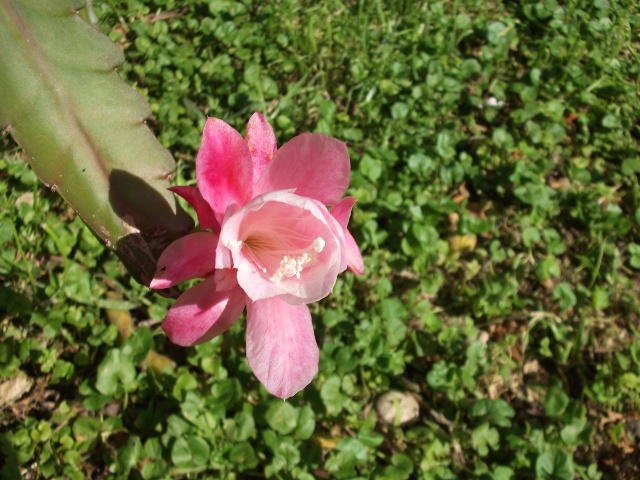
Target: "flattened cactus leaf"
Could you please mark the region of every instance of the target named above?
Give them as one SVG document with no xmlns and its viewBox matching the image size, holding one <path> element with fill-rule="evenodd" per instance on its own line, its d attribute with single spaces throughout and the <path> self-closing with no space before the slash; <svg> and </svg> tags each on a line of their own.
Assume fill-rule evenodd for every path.
<svg viewBox="0 0 640 480">
<path fill-rule="evenodd" d="M 151 112 L 147 102 L 121 79 L 114 69 L 125 61 L 122 52 L 105 36 L 82 20 L 71 8 L 70 0 L 0 0 L 0 128 L 6 128 L 25 151 L 35 172 L 46 185 L 63 196 L 91 229 L 107 246 L 118 254 L 133 275 L 141 282 L 148 285 L 155 271 L 156 259 L 169 242 L 190 231 L 193 220 L 178 206 L 172 193 L 167 190 L 175 165 L 173 158 L 159 143 L 145 123 Z"/>
</svg>

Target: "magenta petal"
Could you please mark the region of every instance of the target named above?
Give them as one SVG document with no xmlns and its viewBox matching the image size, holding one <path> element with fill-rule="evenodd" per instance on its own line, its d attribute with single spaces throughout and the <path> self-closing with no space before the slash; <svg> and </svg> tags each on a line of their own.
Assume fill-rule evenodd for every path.
<svg viewBox="0 0 640 480">
<path fill-rule="evenodd" d="M 216 219 L 212 209 L 207 202 L 202 196 L 198 188 L 194 186 L 175 186 L 168 189 L 183 198 L 195 209 L 197 215 L 199 224 L 202 229 L 212 229 L 215 233 L 220 233 L 220 224 Z"/>
<path fill-rule="evenodd" d="M 347 258 L 347 267 L 352 271 L 358 275 L 363 275 L 364 271 L 364 264 L 361 252 L 355 240 L 349 231 L 346 229 L 344 230 L 345 238 L 345 243 Z"/>
<path fill-rule="evenodd" d="M 216 279 L 211 277 L 189 289 L 180 296 L 169 311 L 162 324 L 162 328 L 173 343 L 182 346 L 190 346 L 206 342 L 219 335 L 231 327 L 243 311 L 246 301 L 246 296 L 239 286 L 223 292 L 215 292 Z"/>
<path fill-rule="evenodd" d="M 284 399 L 292 396 L 309 384 L 318 371 L 319 351 L 314 335 L 309 308 L 305 305 L 292 306 L 277 297 L 268 299 L 247 303 L 247 329 L 246 336 L 247 358 L 250 366 L 257 378 L 271 394 Z"/>
<path fill-rule="evenodd" d="M 294 138 L 279 149 L 260 177 L 254 188 L 254 197 L 272 191 L 278 190 L 295 189 L 295 193 L 300 196 L 313 198 L 325 205 L 336 205 L 340 200 L 348 187 L 350 171 L 350 162 L 346 145 L 342 142 L 322 134 L 316 134 L 305 133 Z"/>
<path fill-rule="evenodd" d="M 353 197 L 345 197 L 337 204 L 330 210 L 331 215 L 336 219 L 343 229 L 346 229 L 348 224 L 352 209 L 355 204 L 357 200 Z"/>
<path fill-rule="evenodd" d="M 275 154 L 277 149 L 276 137 L 271 126 L 261 113 L 255 112 L 250 119 L 247 125 L 245 140 L 248 146 L 251 156 L 253 164 L 253 184 L 255 184 L 267 165 Z"/>
<path fill-rule="evenodd" d="M 218 234 L 206 232 L 198 232 L 180 238 L 169 245 L 160 256 L 157 263 L 157 269 L 150 285 L 151 289 L 164 289 L 186 280 L 204 277 L 215 269 L 215 252 L 218 241 Z"/>
<path fill-rule="evenodd" d="M 196 176 L 199 190 L 205 200 L 209 203 L 217 219 L 220 223 L 228 206 L 232 203 L 242 207 L 252 196 L 252 164 L 251 155 L 248 147 L 241 135 L 233 128 L 223 121 L 215 118 L 209 118 L 205 126 L 202 143 L 198 152 L 196 162 Z"/>
</svg>

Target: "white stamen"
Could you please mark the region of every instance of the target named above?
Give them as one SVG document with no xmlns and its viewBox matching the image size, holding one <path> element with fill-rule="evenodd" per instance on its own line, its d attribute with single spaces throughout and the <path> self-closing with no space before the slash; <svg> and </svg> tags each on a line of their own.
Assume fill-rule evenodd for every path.
<svg viewBox="0 0 640 480">
<path fill-rule="evenodd" d="M 270 277 L 271 282 L 278 284 L 282 278 L 289 278 L 294 276 L 300 280 L 302 271 L 306 268 L 313 265 L 317 262 L 318 254 L 324 249 L 325 243 L 324 239 L 318 236 L 312 243 L 308 249 L 301 254 L 293 256 L 285 255 L 280 262 L 278 270 Z M 266 273 L 266 268 L 262 271 Z"/>
<path fill-rule="evenodd" d="M 325 242 L 323 238 L 319 237 L 314 240 L 314 241 L 312 245 L 313 248 L 316 253 L 321 253 L 324 248 L 325 244 Z"/>
</svg>

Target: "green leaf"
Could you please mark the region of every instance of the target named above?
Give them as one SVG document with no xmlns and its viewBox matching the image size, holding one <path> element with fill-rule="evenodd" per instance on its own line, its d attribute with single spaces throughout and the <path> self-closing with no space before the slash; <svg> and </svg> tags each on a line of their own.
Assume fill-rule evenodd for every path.
<svg viewBox="0 0 640 480">
<path fill-rule="evenodd" d="M 474 58 L 469 59 L 465 59 L 462 63 L 460 68 L 460 72 L 463 79 L 467 79 L 478 75 L 482 73 L 482 68 L 479 62 Z"/>
<path fill-rule="evenodd" d="M 265 415 L 266 420 L 271 428 L 284 435 L 291 433 L 297 425 L 298 413 L 295 408 L 289 403 L 282 401 L 275 401 L 270 404 Z"/>
<path fill-rule="evenodd" d="M 511 423 L 510 418 L 514 417 L 515 411 L 502 399 L 495 400 L 486 398 L 487 399 L 481 399 L 472 404 L 470 410 L 470 414 L 475 417 L 487 417 L 491 424 L 502 427 L 510 427 Z"/>
<path fill-rule="evenodd" d="M 566 310 L 576 305 L 577 299 L 570 285 L 566 282 L 562 282 L 555 286 L 553 293 L 553 297 L 557 300 L 559 305 L 562 310 Z"/>
<path fill-rule="evenodd" d="M 610 304 L 609 297 L 609 291 L 602 287 L 595 287 L 592 293 L 592 299 L 593 305 L 596 310 L 602 310 L 608 308 Z"/>
<path fill-rule="evenodd" d="M 489 448 L 496 450 L 499 444 L 499 432 L 494 428 L 490 427 L 489 423 L 485 422 L 473 430 L 471 436 L 472 444 L 480 456 L 483 457 L 489 453 Z"/>
<path fill-rule="evenodd" d="M 259 461 L 251 444 L 244 442 L 233 447 L 229 454 L 229 458 L 232 463 L 236 465 L 242 470 L 247 470 L 255 468 L 257 466 Z"/>
<path fill-rule="evenodd" d="M 452 372 L 453 369 L 444 361 L 438 361 L 432 368 L 427 375 L 427 381 L 429 385 L 433 389 L 442 391 L 446 390 L 451 382 Z"/>
<path fill-rule="evenodd" d="M 337 448 L 339 451 L 353 455 L 357 463 L 362 464 L 366 462 L 368 457 L 367 449 L 359 440 L 352 438 L 345 438 L 339 442 Z"/>
<path fill-rule="evenodd" d="M 500 45 L 507 41 L 506 36 L 507 27 L 504 23 L 500 22 L 492 22 L 487 28 L 487 40 L 491 43 L 495 45 Z"/>
<path fill-rule="evenodd" d="M 125 356 L 129 357 L 134 364 L 138 365 L 144 361 L 149 351 L 153 346 L 153 340 L 152 335 L 148 327 L 143 326 L 133 331 L 133 332 L 122 346 L 122 352 Z"/>
<path fill-rule="evenodd" d="M 107 354 L 99 366 L 96 382 L 96 389 L 104 395 L 115 395 L 120 385 L 123 387 L 124 391 L 132 391 L 135 387 L 135 381 L 136 373 L 135 368 L 131 360 L 127 357 L 118 349 L 112 349 Z"/>
<path fill-rule="evenodd" d="M 235 426 L 234 439 L 236 441 L 245 441 L 256 436 L 256 430 L 254 418 L 251 414 L 247 412 L 242 411 L 237 413 L 234 417 Z"/>
<path fill-rule="evenodd" d="M 640 158 L 636 157 L 624 159 L 621 165 L 621 172 L 626 176 L 632 176 L 640 171 Z"/>
<path fill-rule="evenodd" d="M 347 397 L 340 391 L 341 381 L 338 376 L 332 376 L 324 382 L 321 388 L 320 394 L 329 415 L 331 416 L 335 416 L 339 414 L 347 400 Z"/>
<path fill-rule="evenodd" d="M 391 114 L 393 119 L 405 119 L 409 112 L 410 108 L 406 103 L 402 102 L 396 102 L 391 109 Z"/>
<path fill-rule="evenodd" d="M 301 440 L 305 440 L 311 437 L 315 429 L 316 424 L 315 419 L 314 411 L 311 407 L 307 405 L 300 409 L 296 428 L 294 434 L 295 438 Z"/>
<path fill-rule="evenodd" d="M 75 372 L 75 367 L 73 363 L 67 362 L 63 360 L 58 360 L 54 366 L 51 378 L 51 383 L 55 383 L 59 382 L 63 380 L 68 381 L 72 378 Z"/>
<path fill-rule="evenodd" d="M 551 384 L 544 400 L 545 410 L 547 415 L 553 418 L 560 418 L 569 404 L 569 397 L 565 392 L 562 384 L 563 383 L 555 379 Z"/>
<path fill-rule="evenodd" d="M 188 436 L 188 444 L 190 449 L 193 465 L 196 467 L 200 467 L 204 466 L 208 464 L 211 452 L 210 446 L 203 438 L 193 435 Z"/>
<path fill-rule="evenodd" d="M 621 126 L 619 117 L 616 117 L 618 116 L 611 114 L 607 114 L 609 115 L 605 115 L 602 119 L 602 126 L 609 129 L 617 128 Z"/>
<path fill-rule="evenodd" d="M 535 227 L 527 227 L 523 229 L 522 234 L 523 243 L 529 248 L 532 244 L 540 242 L 540 234 L 539 230 Z"/>
<path fill-rule="evenodd" d="M 126 475 L 137 465 L 139 456 L 142 450 L 142 445 L 139 436 L 130 436 L 126 445 L 122 448 L 118 454 L 117 461 L 117 467 L 118 473 Z"/>
<path fill-rule="evenodd" d="M 397 453 L 392 456 L 391 461 L 392 465 L 398 470 L 403 473 L 402 477 L 406 478 L 413 472 L 414 466 L 412 459 L 406 455 L 401 453 Z"/>
<path fill-rule="evenodd" d="M 407 329 L 405 321 L 407 311 L 403 304 L 398 299 L 386 299 L 378 304 L 377 308 L 385 326 L 387 342 L 390 347 L 396 347 L 405 338 Z"/>
<path fill-rule="evenodd" d="M 383 165 L 381 161 L 369 155 L 365 154 L 361 162 L 361 167 L 363 174 L 367 176 L 370 180 L 374 182 L 378 180 L 382 174 L 383 170 Z"/>
<path fill-rule="evenodd" d="M 120 49 L 72 11 L 68 0 L 3 0 L 0 4 L 0 94 L 0 128 L 6 128 L 26 152 L 32 166 L 42 181 L 68 201 L 90 228 L 108 247 L 116 252 L 135 276 L 147 285 L 155 272 L 155 260 L 170 241 L 188 232 L 193 222 L 177 205 L 171 193 L 167 189 L 174 167 L 173 159 L 154 137 L 144 120 L 151 114 L 148 103 L 124 82 L 114 70 L 125 60 Z"/>
<path fill-rule="evenodd" d="M 333 474 L 339 478 L 343 478 L 353 476 L 354 470 L 357 465 L 362 465 L 366 463 L 368 459 L 368 455 L 366 447 L 358 440 L 353 438 L 347 438 L 340 440 L 337 446 L 337 454 L 333 456 L 326 462 L 325 467 L 329 473 Z"/>
<path fill-rule="evenodd" d="M 211 391 L 212 400 L 218 404 L 225 405 L 227 409 L 233 407 L 242 397 L 242 386 L 237 378 L 227 378 L 212 384 Z"/>
<path fill-rule="evenodd" d="M 559 450 L 547 450 L 537 457 L 535 468 L 537 477 L 541 479 L 558 480 L 573 480 L 575 475 L 573 463 L 571 456 L 564 452 Z"/>
<path fill-rule="evenodd" d="M 66 296 L 80 303 L 91 304 L 93 299 L 91 288 L 91 276 L 89 272 L 79 264 L 75 262 L 69 262 L 64 272 L 63 278 L 64 292 Z"/>
<path fill-rule="evenodd" d="M 187 468 L 192 467 L 192 455 L 191 450 L 189 444 L 185 438 L 179 437 L 175 442 L 171 450 L 171 461 L 177 466 L 181 468 Z"/>
<path fill-rule="evenodd" d="M 73 434 L 76 441 L 85 445 L 89 445 L 95 440 L 96 440 L 101 430 L 101 423 L 99 419 L 92 417 L 78 417 L 73 424 Z"/>
<path fill-rule="evenodd" d="M 514 476 L 514 472 L 511 468 L 503 466 L 497 466 L 493 473 L 493 480 L 513 480 Z"/>
<path fill-rule="evenodd" d="M 558 278 L 561 274 L 560 264 L 555 256 L 549 255 L 541 262 L 536 265 L 536 274 L 541 281 L 545 281 L 551 277 Z"/>
<path fill-rule="evenodd" d="M 628 247 L 628 251 L 630 255 L 629 263 L 632 267 L 636 269 L 640 269 L 640 245 L 634 243 L 630 243 Z"/>
<path fill-rule="evenodd" d="M 197 391 L 198 383 L 196 379 L 189 371 L 185 369 L 181 369 L 173 387 L 173 391 L 172 392 L 175 398 L 182 402 L 183 409 L 188 407 L 184 402 L 187 394 L 193 391 Z M 196 407 L 197 410 L 200 407 Z"/>
<path fill-rule="evenodd" d="M 150 461 L 144 464 L 141 469 L 141 474 L 143 479 L 154 479 L 161 478 L 167 475 L 167 467 L 163 464 L 158 462 Z"/>
<path fill-rule="evenodd" d="M 451 132 L 447 131 L 443 131 L 438 134 L 436 138 L 436 150 L 439 155 L 444 159 L 449 159 L 453 157 L 456 153 L 455 149 L 452 144 L 453 140 Z"/>
<path fill-rule="evenodd" d="M 585 418 L 573 418 L 570 423 L 564 426 L 561 431 L 560 434 L 562 440 L 566 445 L 573 446 L 578 444 L 580 434 L 582 433 L 587 425 Z"/>
</svg>

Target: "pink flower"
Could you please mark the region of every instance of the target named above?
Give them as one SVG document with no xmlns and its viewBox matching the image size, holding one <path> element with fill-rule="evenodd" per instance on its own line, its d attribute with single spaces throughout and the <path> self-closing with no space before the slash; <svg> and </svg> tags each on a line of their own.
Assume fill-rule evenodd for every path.
<svg viewBox="0 0 640 480">
<path fill-rule="evenodd" d="M 181 295 L 169 311 L 162 325 L 170 340 L 179 345 L 187 346 L 206 342 L 230 328 L 247 306 L 246 352 L 249 364 L 256 376 L 269 392 L 281 398 L 289 398 L 309 384 L 317 372 L 319 355 L 307 303 L 318 301 L 331 293 L 338 274 L 348 268 L 361 275 L 364 269 L 361 253 L 346 226 L 356 199 L 343 196 L 349 183 L 350 163 L 345 143 L 321 134 L 301 134 L 278 149 L 272 128 L 262 115 L 255 113 L 249 121 L 245 138 L 223 121 L 213 118 L 207 120 L 196 162 L 197 187 L 172 187 L 173 191 L 187 200 L 196 211 L 201 228 L 209 230 L 190 234 L 172 243 L 161 255 L 151 288 L 163 289 L 189 279 L 200 278 L 205 279 Z M 334 205 L 330 211 L 325 205 Z"/>
</svg>

